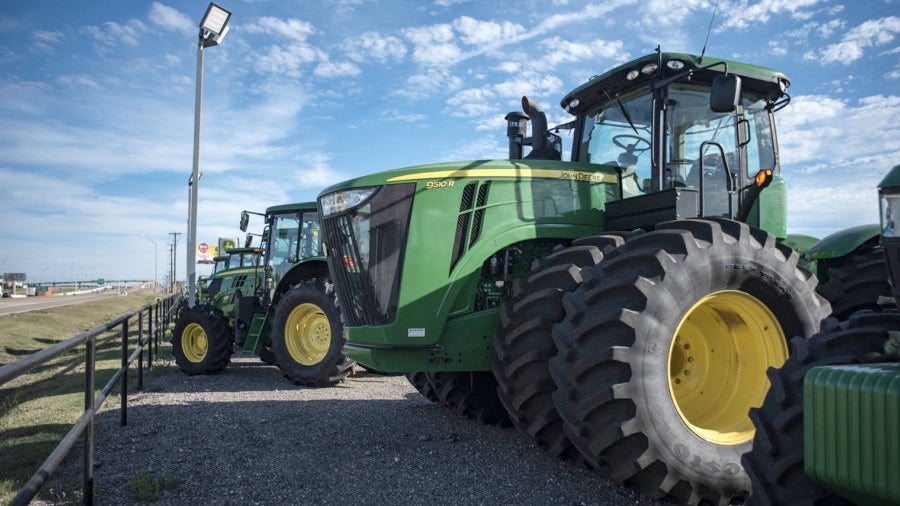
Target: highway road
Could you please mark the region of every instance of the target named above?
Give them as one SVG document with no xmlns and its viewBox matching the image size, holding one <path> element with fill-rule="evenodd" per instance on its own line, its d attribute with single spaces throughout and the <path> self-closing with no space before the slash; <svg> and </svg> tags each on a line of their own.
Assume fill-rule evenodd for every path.
<svg viewBox="0 0 900 506">
<path fill-rule="evenodd" d="M 117 292 L 113 290 L 103 293 L 95 293 L 76 295 L 61 295 L 39 296 L 23 298 L 0 298 L 0 317 L 12 314 L 28 312 L 38 310 L 71 305 L 83 303 L 117 296 Z"/>
</svg>

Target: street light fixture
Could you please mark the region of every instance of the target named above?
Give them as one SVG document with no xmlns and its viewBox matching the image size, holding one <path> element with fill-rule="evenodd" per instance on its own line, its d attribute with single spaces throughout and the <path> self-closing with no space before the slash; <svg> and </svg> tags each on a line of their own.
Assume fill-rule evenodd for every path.
<svg viewBox="0 0 900 506">
<path fill-rule="evenodd" d="M 201 44 L 205 47 L 209 47 L 220 44 L 229 29 L 228 24 L 232 13 L 211 2 L 200 24 L 200 32 Z"/>
<path fill-rule="evenodd" d="M 193 163 L 190 190 L 189 214 L 187 240 L 187 279 L 189 296 L 187 301 L 192 308 L 196 299 L 196 249 L 197 206 L 199 186 L 199 149 L 203 51 L 204 47 L 211 47 L 220 44 L 228 30 L 231 12 L 211 2 L 200 23 L 197 57 L 194 128 Z"/>
</svg>

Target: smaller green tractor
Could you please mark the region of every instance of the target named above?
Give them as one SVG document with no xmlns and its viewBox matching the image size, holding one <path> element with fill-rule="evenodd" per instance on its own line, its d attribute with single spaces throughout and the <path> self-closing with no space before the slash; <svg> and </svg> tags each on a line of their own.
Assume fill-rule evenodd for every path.
<svg viewBox="0 0 900 506">
<path fill-rule="evenodd" d="M 873 294 L 882 290 L 864 268 L 857 276 L 841 276 L 842 268 L 833 268 L 841 282 L 831 287 L 842 300 L 860 300 L 865 307 L 845 317 L 836 316 L 825 321 L 822 330 L 808 339 L 794 338 L 790 343 L 792 354 L 782 367 L 767 371 L 772 385 L 761 407 L 752 409 L 749 415 L 756 429 L 752 450 L 742 457 L 742 462 L 751 479 L 753 490 L 747 503 L 766 505 L 789 504 L 900 504 L 900 309 L 900 227 L 897 222 L 900 211 L 900 168 L 899 164 L 880 182 L 881 224 L 873 249 L 882 257 L 867 252 L 859 256 L 865 262 L 853 261 L 857 267 L 878 265 L 883 274 L 882 283 L 890 289 L 888 297 L 881 296 L 876 304 L 864 301 L 863 293 Z M 838 251 L 840 246 L 828 246 L 826 238 L 815 252 Z M 869 234 L 867 226 L 856 229 L 859 235 Z"/>
<path fill-rule="evenodd" d="M 340 315 L 322 248 L 315 202 L 272 206 L 263 214 L 243 211 L 239 228 L 246 233 L 251 213 L 264 216 L 266 223 L 259 248 L 249 247 L 253 236 L 248 234 L 247 247 L 231 249 L 223 270 L 220 266 L 209 276 L 197 305 L 182 310 L 173 333 L 173 352 L 177 365 L 187 374 L 216 374 L 228 365 L 235 348 L 246 354 L 257 355 L 264 362 L 277 365 L 286 378 L 299 385 L 322 386 L 338 383 L 350 373 L 353 363 L 343 353 L 344 338 Z"/>
<path fill-rule="evenodd" d="M 213 266 L 209 276 L 199 276 L 197 280 L 197 304 L 202 304 L 207 302 L 207 289 L 211 278 L 224 271 L 233 268 L 247 267 L 256 264 L 261 251 L 260 248 L 228 248 L 223 255 L 219 255 L 213 258 Z"/>
</svg>

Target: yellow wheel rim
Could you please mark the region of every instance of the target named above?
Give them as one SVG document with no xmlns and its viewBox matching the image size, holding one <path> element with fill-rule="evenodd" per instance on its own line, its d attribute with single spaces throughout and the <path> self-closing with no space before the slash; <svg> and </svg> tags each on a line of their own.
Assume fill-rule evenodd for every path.
<svg viewBox="0 0 900 506">
<path fill-rule="evenodd" d="M 185 328 L 182 335 L 181 345 L 184 356 L 191 362 L 195 363 L 199 363 L 203 361 L 207 354 L 208 348 L 208 338 L 206 332 L 200 324 L 194 323 L 190 323 Z"/>
<path fill-rule="evenodd" d="M 780 367 L 788 357 L 786 340 L 780 324 L 769 308 L 753 296 L 741 291 L 725 290 L 706 296 L 691 307 L 677 327 L 668 355 L 668 386 L 675 406 L 684 423 L 697 435 L 711 442 L 722 445 L 736 445 L 752 440 L 754 433 L 754 427 L 748 415 L 749 408 L 761 406 L 770 384 L 765 372 L 769 366 Z"/>
<path fill-rule="evenodd" d="M 317 305 L 310 303 L 304 303 L 294 308 L 288 316 L 285 326 L 285 342 L 288 352 L 295 361 L 303 365 L 308 366 L 317 364 L 324 359 L 331 345 L 331 327 L 327 317 Z"/>
</svg>

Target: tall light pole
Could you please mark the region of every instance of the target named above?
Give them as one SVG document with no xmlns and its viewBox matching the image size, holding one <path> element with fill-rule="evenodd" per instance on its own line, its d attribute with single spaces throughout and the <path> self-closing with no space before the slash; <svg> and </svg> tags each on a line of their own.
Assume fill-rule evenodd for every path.
<svg viewBox="0 0 900 506">
<path fill-rule="evenodd" d="M 194 306 L 196 297 L 196 250 L 197 207 L 199 184 L 199 146 L 203 53 L 204 48 L 218 45 L 227 33 L 231 12 L 226 10 L 211 2 L 200 23 L 197 59 L 194 128 L 193 163 L 192 174 L 189 185 L 190 189 L 189 217 L 186 250 L 187 248 L 187 279 L 189 296 L 188 301 L 190 307 Z"/>
<path fill-rule="evenodd" d="M 141 235 L 154 244 L 154 294 L 158 291 L 158 254 L 157 242 L 151 238 L 146 234 Z"/>
</svg>

